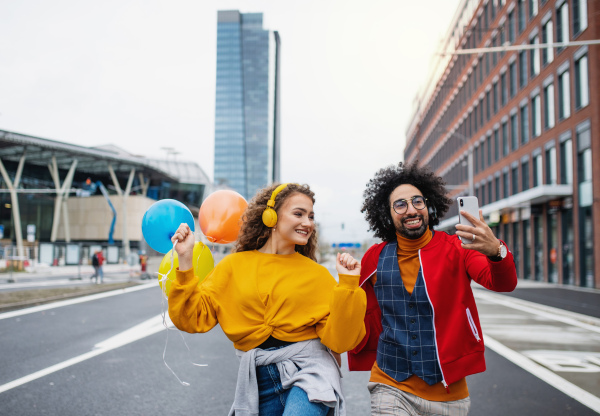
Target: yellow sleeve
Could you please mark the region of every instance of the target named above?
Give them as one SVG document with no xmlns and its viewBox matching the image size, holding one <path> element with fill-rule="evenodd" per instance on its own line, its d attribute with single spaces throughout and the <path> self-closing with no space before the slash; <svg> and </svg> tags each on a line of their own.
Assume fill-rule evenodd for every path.
<svg viewBox="0 0 600 416">
<path fill-rule="evenodd" d="M 322 343 L 335 352 L 342 353 L 352 349 L 363 339 L 366 333 L 364 322 L 366 310 L 366 293 L 358 285 L 360 276 L 347 275 L 341 274 L 339 277 L 339 282 L 334 288 L 331 296 L 330 305 L 330 313 L 316 325 L 317 334 L 320 338 Z"/>
<path fill-rule="evenodd" d="M 199 278 L 193 274 L 193 269 L 182 271 L 176 268 L 176 278 L 171 284 L 168 297 L 169 315 L 171 320 L 178 329 L 189 333 L 208 332 L 218 323 L 216 311 L 213 306 L 209 293 L 206 282 L 198 286 Z M 211 276 L 209 275 L 206 280 Z"/>
</svg>

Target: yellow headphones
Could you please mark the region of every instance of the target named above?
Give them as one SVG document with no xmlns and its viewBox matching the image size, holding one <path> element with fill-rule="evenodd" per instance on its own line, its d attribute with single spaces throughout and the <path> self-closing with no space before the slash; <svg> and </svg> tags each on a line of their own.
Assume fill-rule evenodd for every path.
<svg viewBox="0 0 600 416">
<path fill-rule="evenodd" d="M 275 199 L 279 192 L 280 192 L 287 187 L 288 183 L 286 183 L 278 186 L 273 192 L 268 202 L 266 208 L 263 212 L 262 217 L 263 222 L 267 227 L 271 228 L 275 226 L 277 222 L 277 213 L 273 208 L 275 204 Z"/>
</svg>

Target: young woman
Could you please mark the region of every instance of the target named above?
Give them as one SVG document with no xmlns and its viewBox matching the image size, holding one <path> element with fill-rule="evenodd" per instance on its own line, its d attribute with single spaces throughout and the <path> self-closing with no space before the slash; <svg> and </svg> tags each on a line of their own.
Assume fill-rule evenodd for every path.
<svg viewBox="0 0 600 416">
<path fill-rule="evenodd" d="M 337 255 L 336 264 L 339 280 L 338 284 L 326 268 L 315 262 L 315 254 L 317 243 L 313 210 L 314 194 L 307 185 L 284 184 L 270 186 L 258 192 L 246 210 L 234 253 L 222 259 L 199 286 L 192 267 L 193 234 L 185 223 L 180 226 L 172 239 L 179 257 L 179 268 L 169 294 L 169 315 L 174 324 L 181 330 L 192 333 L 209 331 L 218 323 L 236 348 L 240 363 L 235 399 L 229 415 L 300 415 L 305 416 L 333 414 L 345 415 L 345 406 L 341 388 L 341 374 L 334 353 L 342 353 L 355 347 L 365 335 L 364 320 L 366 296 L 358 286 L 360 263 L 346 253 Z"/>
</svg>

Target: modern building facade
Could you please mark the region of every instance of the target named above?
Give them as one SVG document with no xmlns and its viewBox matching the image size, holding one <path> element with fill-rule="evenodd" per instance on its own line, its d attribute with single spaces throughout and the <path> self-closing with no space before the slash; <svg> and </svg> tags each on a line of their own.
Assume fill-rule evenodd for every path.
<svg viewBox="0 0 600 416">
<path fill-rule="evenodd" d="M 169 198 L 183 202 L 196 217 L 202 201 L 213 189 L 208 177 L 196 163 L 179 160 L 152 160 L 128 153 L 115 146 L 85 147 L 8 131 L 0 130 L 0 261 L 9 256 L 31 261 L 50 264 L 75 261 L 88 258 L 94 248 L 107 250 L 109 263 L 129 258 L 130 250 L 150 250 L 145 243 L 141 229 L 143 215 L 156 200 Z M 80 256 L 69 256 L 78 252 Z"/>
<path fill-rule="evenodd" d="M 520 278 L 587 287 L 600 287 L 600 250 L 600 65 L 600 2 L 591 0 L 463 0 L 444 40 L 445 55 L 439 60 L 425 89 L 417 96 L 415 113 L 408 128 L 405 160 L 427 165 L 444 177 L 453 197 L 469 194 L 477 195 L 487 221 L 513 252 Z M 438 228 L 450 231 L 457 222 L 456 203 Z"/>
<path fill-rule="evenodd" d="M 279 157 L 280 150 L 279 127 L 279 71 L 280 41 L 278 33 L 262 29 L 262 13 L 242 14 L 238 11 L 219 11 L 217 30 L 217 60 L 216 83 L 214 180 L 216 186 L 228 186 L 241 194 L 247 199 L 251 198 L 257 190 L 274 181 L 279 181 L 280 172 Z"/>
</svg>

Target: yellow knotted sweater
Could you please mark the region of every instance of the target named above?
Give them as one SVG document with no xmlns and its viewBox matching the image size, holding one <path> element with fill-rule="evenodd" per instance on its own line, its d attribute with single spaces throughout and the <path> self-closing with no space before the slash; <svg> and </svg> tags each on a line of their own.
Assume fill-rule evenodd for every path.
<svg viewBox="0 0 600 416">
<path fill-rule="evenodd" d="M 325 267 L 298 253 L 287 255 L 261 253 L 255 250 L 231 254 L 219 262 L 202 283 L 198 285 L 199 278 L 193 275 L 193 270 L 177 271 L 169 293 L 169 315 L 176 327 L 183 331 L 193 333 L 210 331 L 218 322 L 236 349 L 247 351 L 258 346 L 271 336 L 283 341 L 294 342 L 320 338 L 322 343 L 335 352 L 342 353 L 355 347 L 365 335 L 364 318 L 366 307 L 366 296 L 364 291 L 358 287 L 359 276 L 339 275 L 339 285 Z"/>
</svg>

